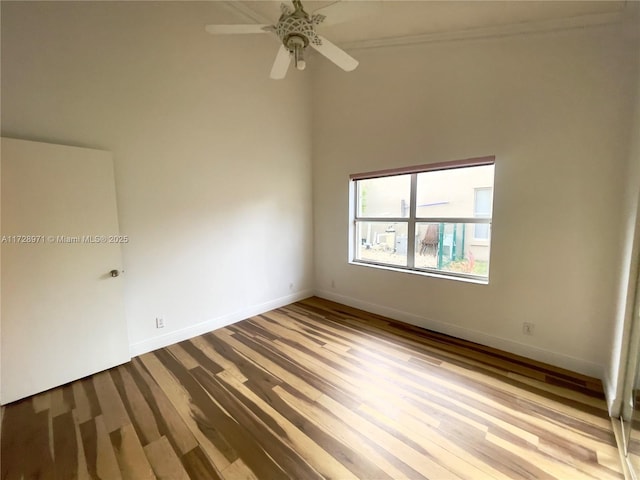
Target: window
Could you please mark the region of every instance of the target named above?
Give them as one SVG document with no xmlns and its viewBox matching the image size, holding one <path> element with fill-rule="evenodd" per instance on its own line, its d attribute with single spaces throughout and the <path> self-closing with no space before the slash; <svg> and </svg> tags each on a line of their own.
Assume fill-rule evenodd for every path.
<svg viewBox="0 0 640 480">
<path fill-rule="evenodd" d="M 353 226 L 350 253 L 352 262 L 374 266 L 385 266 L 417 272 L 428 272 L 455 277 L 465 277 L 488 281 L 494 171 L 494 156 L 476 159 L 352 175 Z"/>
</svg>

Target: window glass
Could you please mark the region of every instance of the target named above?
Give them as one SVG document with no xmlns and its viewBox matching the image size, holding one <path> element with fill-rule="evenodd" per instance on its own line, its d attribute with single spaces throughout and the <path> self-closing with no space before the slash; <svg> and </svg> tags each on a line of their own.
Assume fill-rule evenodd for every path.
<svg viewBox="0 0 640 480">
<path fill-rule="evenodd" d="M 479 276 L 483 277 L 488 275 L 489 257 L 489 245 L 477 245 L 470 242 L 470 234 L 479 226 L 489 226 L 485 224 L 457 223 L 444 223 L 417 223 L 416 228 L 415 263 L 415 269 L 436 270 L 442 272 L 451 272 L 466 275 Z"/>
<path fill-rule="evenodd" d="M 362 180 L 357 182 L 358 207 L 358 217 L 374 217 L 405 218 L 409 216 L 410 182 L 410 175 L 400 175 Z"/>
<path fill-rule="evenodd" d="M 492 188 L 475 188 L 474 215 L 477 216 L 490 216 L 492 212 Z"/>
<path fill-rule="evenodd" d="M 490 218 L 492 211 L 492 188 L 475 188 L 474 209 L 474 216 L 481 218 Z M 474 229 L 474 238 L 480 240 L 489 240 L 489 231 L 490 225 L 486 222 L 481 224 L 475 224 Z"/>
<path fill-rule="evenodd" d="M 494 165 L 488 165 L 478 166 L 425 172 L 417 174 L 416 217 L 421 218 L 433 217 L 438 218 L 467 218 L 475 216 L 475 194 L 479 187 L 489 187 L 489 192 L 493 183 Z M 490 215 L 491 202 L 491 195 L 489 194 L 488 214 Z"/>
<path fill-rule="evenodd" d="M 475 224 L 474 227 L 474 238 L 478 240 L 488 240 L 489 238 L 489 231 L 490 225 L 488 224 Z"/>
<path fill-rule="evenodd" d="M 357 223 L 357 238 L 356 259 L 383 264 L 407 266 L 407 223 L 401 222 L 390 223 L 388 222 L 374 222 L 365 221 Z"/>
</svg>

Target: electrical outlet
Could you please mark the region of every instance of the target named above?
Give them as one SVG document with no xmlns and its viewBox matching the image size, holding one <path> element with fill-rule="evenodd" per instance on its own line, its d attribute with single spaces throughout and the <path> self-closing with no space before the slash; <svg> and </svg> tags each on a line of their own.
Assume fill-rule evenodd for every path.
<svg viewBox="0 0 640 480">
<path fill-rule="evenodd" d="M 522 331 L 524 335 L 532 336 L 534 334 L 535 324 L 528 322 L 523 322 Z"/>
<path fill-rule="evenodd" d="M 159 328 L 164 328 L 165 325 L 164 320 L 162 317 L 156 317 L 156 328 L 161 329 Z"/>
</svg>

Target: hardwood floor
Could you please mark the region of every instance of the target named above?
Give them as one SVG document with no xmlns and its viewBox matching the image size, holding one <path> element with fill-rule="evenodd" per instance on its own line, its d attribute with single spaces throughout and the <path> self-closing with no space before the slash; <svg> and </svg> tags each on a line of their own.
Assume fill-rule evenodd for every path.
<svg viewBox="0 0 640 480">
<path fill-rule="evenodd" d="M 2 419 L 1 479 L 116 479 L 337 479 L 623 479 L 616 445 L 599 381 L 478 345 L 420 329 L 317 298 L 311 298 L 136 358 L 130 363 L 7 406 Z"/>
</svg>

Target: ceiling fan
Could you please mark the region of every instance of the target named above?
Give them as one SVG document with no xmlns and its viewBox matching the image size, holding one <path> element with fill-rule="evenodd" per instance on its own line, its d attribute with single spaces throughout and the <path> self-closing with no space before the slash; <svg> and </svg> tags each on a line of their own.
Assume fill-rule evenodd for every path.
<svg viewBox="0 0 640 480">
<path fill-rule="evenodd" d="M 335 3 L 309 14 L 304 9 L 300 0 L 292 0 L 293 9 L 285 4 L 281 4 L 281 16 L 275 25 L 248 24 L 216 25 L 206 25 L 205 30 L 212 34 L 254 34 L 271 33 L 276 35 L 282 43 L 278 52 L 270 73 L 271 79 L 281 79 L 285 77 L 292 59 L 297 70 L 304 70 L 306 66 L 304 57 L 305 51 L 309 46 L 346 71 L 353 71 L 358 65 L 358 61 L 322 36 L 316 33 L 315 27 L 324 21 L 326 17 L 321 11 L 325 13 L 337 4 Z"/>
</svg>

